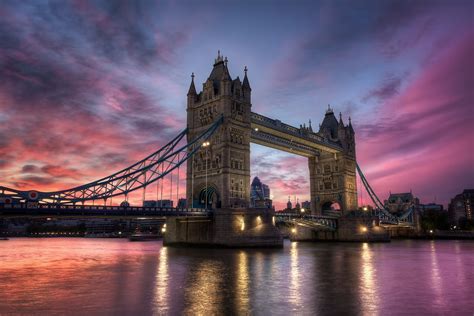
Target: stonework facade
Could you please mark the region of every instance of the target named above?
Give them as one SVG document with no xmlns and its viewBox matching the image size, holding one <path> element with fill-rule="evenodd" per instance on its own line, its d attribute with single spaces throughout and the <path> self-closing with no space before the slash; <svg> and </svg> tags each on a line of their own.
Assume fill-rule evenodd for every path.
<svg viewBox="0 0 474 316">
<path fill-rule="evenodd" d="M 332 108 L 327 109 L 324 120 L 320 127 L 319 133 L 332 141 L 340 144 L 343 150 L 339 153 L 329 153 L 322 151 L 319 156 L 310 157 L 308 161 L 310 178 L 311 210 L 313 214 L 320 215 L 326 210 L 330 210 L 330 206 L 334 203 L 338 203 L 343 211 L 357 209 L 356 163 L 355 146 L 355 134 L 350 121 L 346 127 L 340 115 L 339 123 L 335 117 Z"/>
<path fill-rule="evenodd" d="M 222 115 L 224 119 L 223 123 L 209 140 L 210 145 L 202 148 L 187 163 L 187 180 L 188 204 L 197 207 L 204 207 L 207 199 L 208 208 L 217 208 L 248 207 L 250 199 L 250 134 L 251 90 L 246 72 L 242 83 L 238 77 L 232 80 L 227 67 L 227 60 L 218 54 L 212 70 L 201 91 L 197 93 L 194 84 L 194 75 L 188 92 L 187 111 L 188 143 L 209 127 L 216 119 Z M 207 187 L 206 184 L 206 172 L 207 174 Z"/>
<path fill-rule="evenodd" d="M 232 80 L 227 65 L 227 59 L 218 54 L 208 79 L 203 83 L 202 90 L 198 93 L 195 87 L 193 74 L 187 97 L 187 112 L 188 142 L 192 141 L 223 115 L 223 122 L 208 141 L 209 145 L 201 148 L 187 163 L 187 201 L 189 207 L 226 208 L 249 208 L 250 198 L 250 142 L 254 142 L 308 157 L 310 176 L 311 214 L 321 214 L 325 207 L 338 203 L 342 210 L 357 210 L 355 135 L 350 120 L 346 126 L 340 117 L 339 122 L 334 116 L 333 110 L 329 108 L 318 132 L 314 133 L 311 126 L 296 128 L 251 112 L 251 91 L 246 68 L 243 81 L 238 77 Z M 294 142 L 295 135 L 300 138 L 300 146 Z M 251 124 L 264 124 L 255 126 Z"/>
</svg>

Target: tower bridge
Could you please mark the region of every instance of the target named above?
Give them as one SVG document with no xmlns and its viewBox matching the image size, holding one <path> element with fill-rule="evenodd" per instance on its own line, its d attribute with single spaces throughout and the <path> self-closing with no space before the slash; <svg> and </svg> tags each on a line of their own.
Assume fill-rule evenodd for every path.
<svg viewBox="0 0 474 316">
<path fill-rule="evenodd" d="M 310 125 L 297 128 L 275 119 L 270 118 L 252 111 L 251 95 L 252 91 L 246 68 L 244 70 L 244 77 L 242 81 L 237 77 L 233 79 L 229 73 L 227 58 L 218 55 L 209 76 L 202 86 L 202 90 L 198 93 L 195 86 L 193 73 L 187 96 L 187 109 L 188 141 L 190 141 L 211 125 L 216 117 L 223 116 L 223 122 L 211 139 L 207 147 L 202 149 L 188 162 L 187 175 L 188 204 L 200 205 L 204 202 L 208 206 L 223 207 L 248 207 L 250 199 L 250 142 L 307 157 L 310 179 L 311 212 L 315 215 L 321 215 L 323 206 L 329 203 L 336 202 L 341 205 L 343 211 L 357 209 L 357 198 L 355 152 L 355 134 L 351 124 L 344 125 L 341 115 L 339 121 L 335 118 L 333 111 L 329 106 L 319 131 L 315 132 Z"/>
<path fill-rule="evenodd" d="M 248 243 L 254 236 L 275 240 L 274 219 L 268 211 L 250 210 L 250 142 L 302 156 L 308 159 L 311 205 L 311 216 L 297 220 L 290 218 L 291 222 L 307 227 L 312 227 L 307 223 L 314 220 L 316 228 L 328 222 L 333 231 L 337 225 L 324 217 L 324 207 L 333 203 L 339 203 L 343 215 L 357 209 L 356 171 L 360 174 L 369 195 L 380 210 L 377 216 L 383 223 L 398 224 L 399 219 L 385 211 L 356 163 L 355 133 L 350 120 L 345 124 L 340 113 L 338 121 L 329 105 L 318 131 L 314 131 L 311 124 L 295 127 L 252 111 L 251 88 L 246 66 L 242 82 L 239 77 L 232 78 L 229 72 L 227 59 L 218 54 L 210 74 L 198 93 L 192 74 L 187 96 L 187 127 L 165 146 L 133 165 L 109 176 L 74 188 L 54 192 L 24 191 L 0 186 L 0 210 L 13 209 L 7 205 L 23 203 L 25 211 L 39 205 L 45 213 L 51 210 L 40 205 L 54 205 L 58 212 L 67 212 L 76 207 L 84 214 L 85 203 L 103 200 L 104 207 L 99 211 L 108 210 L 107 202 L 116 197 L 124 197 L 127 201 L 129 193 L 141 189 L 144 197 L 147 188 L 153 183 L 161 184 L 161 195 L 163 191 L 163 179 L 177 171 L 178 178 L 180 167 L 186 162 L 186 193 L 187 205 L 192 209 L 204 209 L 204 216 L 214 216 L 215 227 L 206 227 L 204 231 L 213 231 L 212 237 L 203 238 L 203 242 L 222 238 L 230 240 L 237 239 L 233 244 Z M 183 222 L 186 226 L 186 239 L 192 222 L 176 220 L 168 226 L 176 231 L 175 240 L 179 241 Z M 142 212 L 160 212 L 159 216 L 176 216 L 184 213 L 165 213 L 159 208 Z M 114 209 L 110 206 L 111 213 L 121 214 L 122 210 Z M 201 226 L 195 233 L 199 235 L 205 234 Z M 127 213 L 127 205 L 122 205 Z"/>
</svg>

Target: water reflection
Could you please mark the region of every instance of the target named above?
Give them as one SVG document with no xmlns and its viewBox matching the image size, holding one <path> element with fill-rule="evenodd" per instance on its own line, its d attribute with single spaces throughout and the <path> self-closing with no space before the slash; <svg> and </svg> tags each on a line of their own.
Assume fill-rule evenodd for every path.
<svg viewBox="0 0 474 316">
<path fill-rule="evenodd" d="M 188 281 L 185 288 L 185 309 L 184 314 L 193 315 L 201 315 L 208 314 L 212 315 L 223 314 L 222 310 L 224 307 L 221 303 L 224 297 L 220 292 L 223 290 L 222 279 L 224 270 L 221 262 L 212 260 L 205 260 L 198 263 L 196 267 L 191 269 L 188 275 Z"/>
<path fill-rule="evenodd" d="M 474 242 L 393 241 L 387 244 L 301 243 L 285 242 L 285 248 L 276 250 L 200 249 L 163 248 L 161 243 L 130 243 L 124 240 L 50 239 L 14 239 L 0 244 L 0 314 L 152 314 L 269 315 L 358 314 L 365 315 L 380 314 L 469 314 L 474 308 L 472 297 L 474 290 Z"/>
<path fill-rule="evenodd" d="M 371 315 L 379 313 L 378 309 L 379 303 L 378 305 L 379 300 L 378 293 L 379 293 L 376 282 L 376 276 L 377 272 L 373 260 L 373 256 L 372 252 L 368 243 L 363 243 L 361 249 L 362 247 L 361 259 L 362 257 L 361 267 L 361 271 L 359 280 L 360 284 L 359 289 L 361 303 L 363 304 L 365 310 L 364 314 Z"/>
<path fill-rule="evenodd" d="M 168 266 L 168 248 L 160 248 L 159 257 L 158 269 L 156 274 L 155 291 L 155 301 L 156 303 L 155 308 L 155 312 L 159 313 L 163 313 L 167 311 L 168 301 L 168 293 L 169 289 L 168 284 L 169 277 Z"/>
<path fill-rule="evenodd" d="M 235 296 L 236 308 L 239 312 L 239 314 L 244 313 L 249 310 L 249 281 L 250 283 L 249 274 L 248 259 L 248 255 L 246 251 L 240 251 L 238 254 L 236 282 L 236 294 Z"/>
<path fill-rule="evenodd" d="M 301 303 L 301 295 L 302 295 L 300 287 L 300 282 L 302 282 L 300 271 L 298 253 L 298 243 L 292 241 L 290 251 L 290 282 L 289 293 L 288 297 L 289 301 L 293 306 L 293 310 L 298 310 Z"/>
<path fill-rule="evenodd" d="M 431 277 L 431 287 L 434 291 L 435 299 L 434 303 L 439 306 L 444 306 L 444 301 L 441 275 L 436 252 L 436 244 L 433 239 L 430 243 L 430 249 L 431 269 L 430 273 Z"/>
</svg>

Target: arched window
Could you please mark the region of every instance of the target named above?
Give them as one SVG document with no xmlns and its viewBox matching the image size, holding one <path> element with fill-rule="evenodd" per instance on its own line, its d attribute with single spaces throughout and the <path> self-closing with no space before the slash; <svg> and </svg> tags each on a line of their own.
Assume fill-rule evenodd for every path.
<svg viewBox="0 0 474 316">
<path fill-rule="evenodd" d="M 330 173 L 331 172 L 330 165 L 326 164 L 324 167 L 324 173 Z"/>
</svg>

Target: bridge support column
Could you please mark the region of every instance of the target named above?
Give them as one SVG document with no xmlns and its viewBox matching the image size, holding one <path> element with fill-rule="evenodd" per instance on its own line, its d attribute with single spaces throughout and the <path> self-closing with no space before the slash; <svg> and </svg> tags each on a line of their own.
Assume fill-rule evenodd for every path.
<svg viewBox="0 0 474 316">
<path fill-rule="evenodd" d="M 225 208 L 218 211 L 207 217 L 168 217 L 166 221 L 167 226 L 164 241 L 164 246 L 191 246 L 232 247 L 283 247 L 283 239 L 279 231 L 274 224 L 274 213 L 272 210 L 252 209 L 241 209 Z"/>
<path fill-rule="evenodd" d="M 325 152 L 321 152 L 320 156 L 316 156 L 308 158 L 308 163 L 310 178 L 311 212 L 314 215 L 323 215 L 323 205 L 327 204 L 338 203 L 341 208 L 342 213 L 357 209 L 357 193 L 355 169 L 355 159 L 347 155 L 342 154 L 334 154 Z"/>
</svg>

